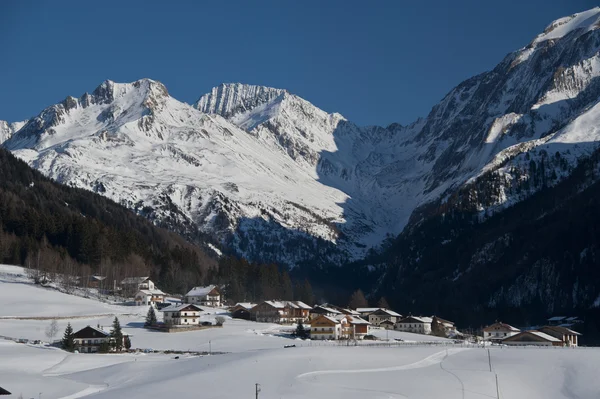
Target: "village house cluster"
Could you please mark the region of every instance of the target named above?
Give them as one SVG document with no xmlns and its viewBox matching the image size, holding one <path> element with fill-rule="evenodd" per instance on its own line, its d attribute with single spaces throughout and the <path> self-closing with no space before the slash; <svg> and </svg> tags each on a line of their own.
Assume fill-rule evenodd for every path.
<svg viewBox="0 0 600 399">
<path fill-rule="evenodd" d="M 548 325 L 532 330 L 521 330 L 506 323 L 498 322 L 488 326 L 483 329 L 483 337 L 484 341 L 513 346 L 547 346 L 578 347 L 578 338 L 581 334 L 573 330 L 571 327 L 579 321 L 575 318 L 555 317 L 548 319 Z"/>
<path fill-rule="evenodd" d="M 301 301 L 266 300 L 259 303 L 240 302 L 228 308 L 231 317 L 259 322 L 266 322 L 284 324 L 308 324 L 311 340 L 324 340 L 363 339 L 369 335 L 371 328 L 385 329 L 420 334 L 432 334 L 459 338 L 463 337 L 453 322 L 436 316 L 415 316 L 411 314 L 405 316 L 386 308 L 374 307 L 351 309 L 325 303 L 313 307 Z M 115 290 L 124 294 L 135 292 L 134 301 L 136 305 L 156 308 L 162 315 L 162 325 L 177 329 L 191 328 L 203 324 L 201 317 L 205 307 L 220 308 L 226 304 L 219 286 L 213 285 L 192 288 L 180 299 L 167 301 L 167 295 L 157 287 L 149 277 L 126 277 Z M 535 345 L 540 346 L 562 346 L 573 347 L 578 346 L 578 338 L 581 334 L 573 330 L 572 326 L 578 322 L 577 317 L 565 317 L 559 316 L 548 319 L 548 325 L 532 330 L 521 330 L 506 323 L 498 322 L 483 328 L 483 341 L 515 346 Z M 95 352 L 101 343 L 109 339 L 109 335 L 101 330 L 88 327 L 76 333 L 76 342 L 83 352 Z M 87 286 L 99 287 L 105 278 L 99 276 L 91 276 Z"/>
</svg>

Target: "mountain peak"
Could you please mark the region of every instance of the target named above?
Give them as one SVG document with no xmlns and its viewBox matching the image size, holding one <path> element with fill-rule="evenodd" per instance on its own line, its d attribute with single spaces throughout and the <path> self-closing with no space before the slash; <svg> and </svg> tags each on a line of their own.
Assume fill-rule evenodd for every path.
<svg viewBox="0 0 600 399">
<path fill-rule="evenodd" d="M 225 83 L 213 88 L 209 93 L 202 96 L 193 106 L 204 113 L 219 114 L 224 117 L 229 117 L 237 113 L 244 112 L 271 101 L 283 95 L 288 94 L 287 90 L 255 85 L 250 85 L 238 83 Z"/>
<path fill-rule="evenodd" d="M 141 97 L 147 97 L 160 98 L 168 96 L 168 92 L 165 86 L 159 82 L 148 78 L 144 78 L 130 83 L 117 83 L 111 80 L 106 80 L 97 87 L 92 93 L 92 95 L 98 103 L 109 103 L 133 91 L 139 91 Z"/>
<path fill-rule="evenodd" d="M 559 39 L 567 35 L 576 30 L 580 30 L 584 32 L 597 29 L 600 27 L 600 7 L 596 7 L 589 10 L 574 14 L 570 16 L 557 19 L 547 26 L 545 30 L 535 38 L 532 44 L 535 45 L 548 40 Z"/>
</svg>

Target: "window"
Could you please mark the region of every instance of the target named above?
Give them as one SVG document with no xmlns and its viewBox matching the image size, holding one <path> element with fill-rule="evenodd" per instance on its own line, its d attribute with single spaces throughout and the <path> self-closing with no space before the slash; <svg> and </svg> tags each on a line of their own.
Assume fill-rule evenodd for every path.
<svg viewBox="0 0 600 399">
<path fill-rule="evenodd" d="M 184 319 L 184 322 L 187 322 L 187 319 Z"/>
</svg>

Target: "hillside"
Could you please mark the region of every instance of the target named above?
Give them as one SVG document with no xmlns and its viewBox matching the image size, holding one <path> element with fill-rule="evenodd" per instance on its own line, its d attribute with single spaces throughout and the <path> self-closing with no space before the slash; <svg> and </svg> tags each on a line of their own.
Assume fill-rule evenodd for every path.
<svg viewBox="0 0 600 399">
<path fill-rule="evenodd" d="M 175 234 L 155 226 L 142 217 L 135 215 L 125 208 L 100 195 L 81 189 L 68 187 L 52 181 L 0 147 L 0 251 L 0 262 L 32 266 L 50 272 L 63 273 L 81 276 L 97 273 L 108 276 L 110 281 L 133 275 L 150 275 L 161 280 L 164 289 L 181 289 L 205 280 L 209 267 L 216 267 L 216 261 L 201 248 L 190 244 Z"/>
</svg>

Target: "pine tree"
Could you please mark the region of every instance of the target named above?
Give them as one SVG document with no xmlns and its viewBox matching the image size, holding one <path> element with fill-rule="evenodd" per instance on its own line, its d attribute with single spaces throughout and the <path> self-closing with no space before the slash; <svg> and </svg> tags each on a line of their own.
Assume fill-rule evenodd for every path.
<svg viewBox="0 0 600 399">
<path fill-rule="evenodd" d="M 389 309 L 390 307 L 385 297 L 381 297 L 376 305 L 380 308 Z"/>
<path fill-rule="evenodd" d="M 130 336 L 125 336 L 124 341 L 124 345 L 126 350 L 127 350 L 131 349 L 131 341 L 129 337 Z"/>
<path fill-rule="evenodd" d="M 75 347 L 74 337 L 74 333 L 71 325 L 68 322 L 62 341 L 62 348 L 67 351 L 72 352 L 74 351 Z"/>
<path fill-rule="evenodd" d="M 112 345 L 115 350 L 120 352 L 123 348 L 123 336 L 121 328 L 120 323 L 117 317 L 115 317 L 110 335 L 112 341 Z"/>
<path fill-rule="evenodd" d="M 153 326 L 157 324 L 157 319 L 155 311 L 153 306 L 150 306 L 147 314 L 145 322 L 145 326 L 148 327 Z"/>
<path fill-rule="evenodd" d="M 358 289 L 353 293 L 351 297 L 348 305 L 351 309 L 355 309 L 368 306 L 368 303 L 362 291 L 363 290 Z"/>
<path fill-rule="evenodd" d="M 300 320 L 299 319 L 297 327 L 295 332 L 297 337 L 304 339 L 308 338 L 308 334 L 309 335 L 307 331 L 304 327 L 303 322 Z"/>
</svg>

